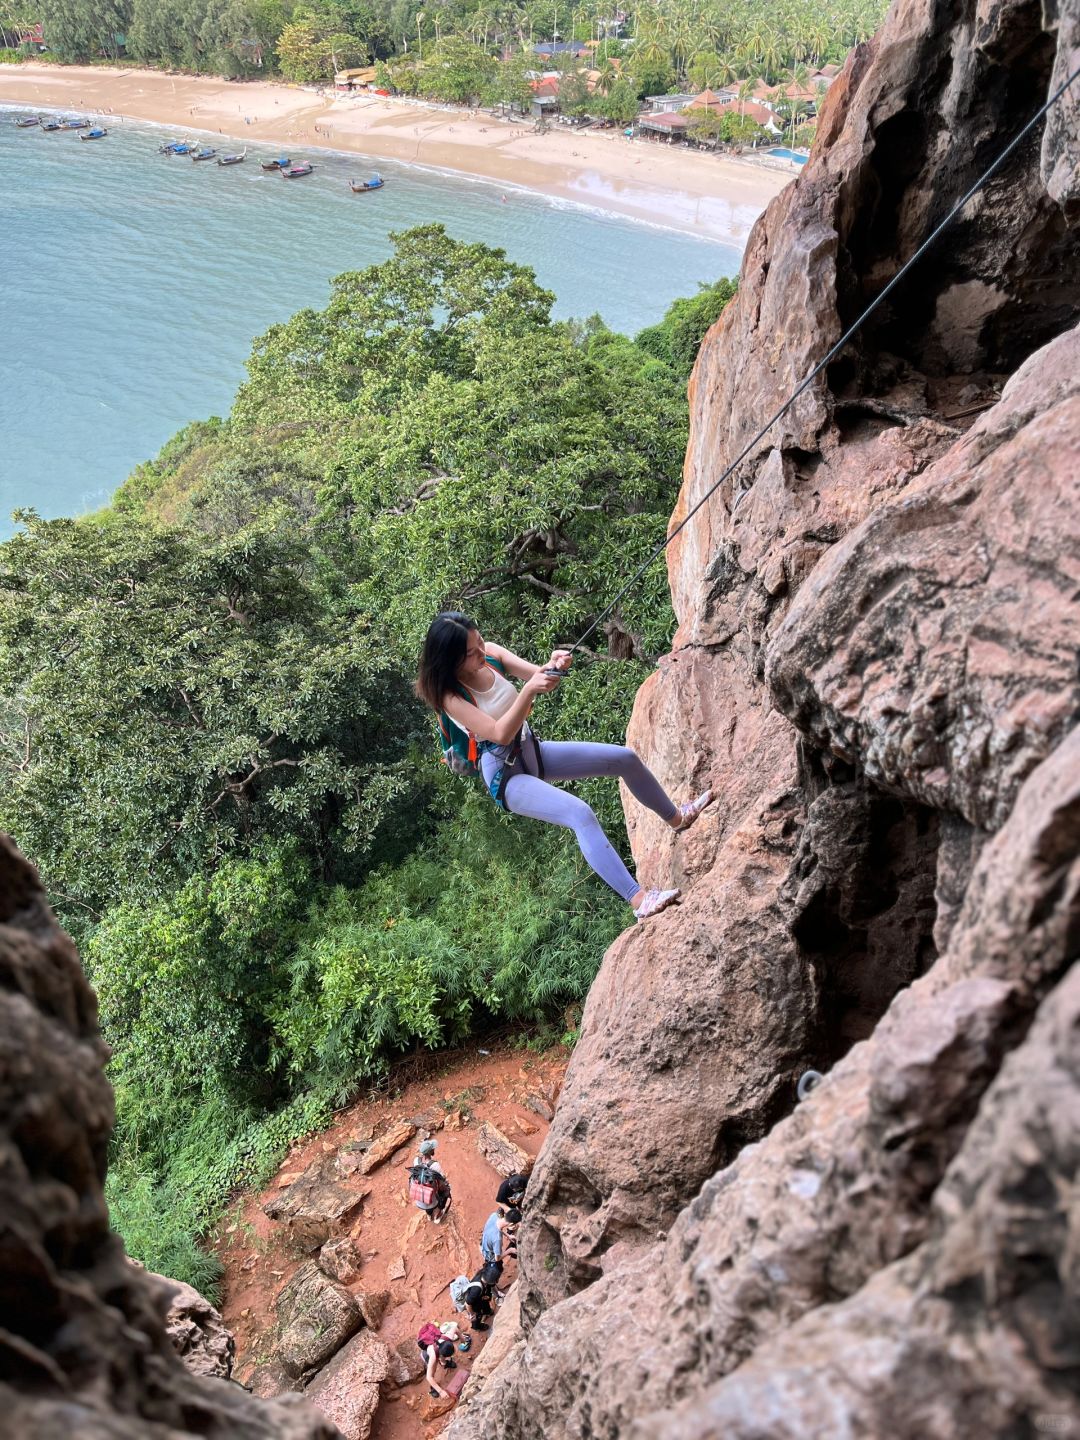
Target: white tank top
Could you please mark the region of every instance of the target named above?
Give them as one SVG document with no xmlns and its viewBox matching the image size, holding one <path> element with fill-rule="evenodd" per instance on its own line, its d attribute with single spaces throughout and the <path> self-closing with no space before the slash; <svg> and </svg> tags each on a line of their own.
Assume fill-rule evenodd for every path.
<svg viewBox="0 0 1080 1440">
<path fill-rule="evenodd" d="M 499 719 L 510 709 L 517 697 L 517 689 L 511 682 L 492 667 L 487 667 L 492 682 L 488 690 L 481 690 L 473 686 L 467 686 L 478 708 L 493 719 Z"/>
</svg>

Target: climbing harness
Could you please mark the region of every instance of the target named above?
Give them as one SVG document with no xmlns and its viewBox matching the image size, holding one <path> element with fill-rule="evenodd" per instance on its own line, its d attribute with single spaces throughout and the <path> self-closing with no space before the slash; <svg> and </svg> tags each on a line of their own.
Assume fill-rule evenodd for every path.
<svg viewBox="0 0 1080 1440">
<path fill-rule="evenodd" d="M 651 553 L 606 607 L 570 648 L 573 654 L 614 610 L 621 599 L 630 591 L 653 562 L 668 546 L 794 403 L 859 330 L 870 316 L 954 220 L 970 199 L 974 197 L 1040 120 L 1048 113 L 1080 75 L 1079 66 L 1053 94 L 967 191 L 897 273 L 828 352 L 779 409 L 744 447 L 716 481 L 696 503 L 681 521 Z M 741 493 L 732 507 L 734 511 L 742 497 Z M 544 673 L 565 674 L 561 670 Z"/>
</svg>

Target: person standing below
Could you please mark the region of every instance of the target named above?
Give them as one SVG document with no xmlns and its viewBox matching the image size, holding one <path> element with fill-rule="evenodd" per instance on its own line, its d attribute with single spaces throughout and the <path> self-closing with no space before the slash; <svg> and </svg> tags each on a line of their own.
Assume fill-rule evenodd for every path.
<svg viewBox="0 0 1080 1440">
<path fill-rule="evenodd" d="M 528 1183 L 528 1175 L 516 1173 L 505 1178 L 501 1183 L 497 1191 L 495 1199 L 498 1206 L 505 1210 L 511 1208 L 520 1209 L 524 1200 Z"/>
<path fill-rule="evenodd" d="M 709 790 L 681 806 L 672 801 L 635 752 L 627 747 L 585 742 L 538 741 L 526 723 L 538 696 L 555 690 L 571 662 L 571 651 L 556 650 L 544 665 L 535 664 L 483 639 L 474 621 L 459 612 L 442 612 L 432 622 L 423 647 L 415 689 L 420 699 L 468 739 L 470 762 L 476 764 L 494 800 L 507 811 L 572 829 L 588 865 L 630 906 L 639 922 L 655 915 L 679 898 L 679 889 L 646 889 L 639 885 L 609 841 L 591 807 L 581 799 L 548 783 L 602 776 L 621 778 L 639 802 L 656 813 L 676 832 L 689 828 L 713 798 Z M 519 692 L 508 676 L 524 682 Z"/>
<path fill-rule="evenodd" d="M 505 1215 L 497 1210 L 492 1213 L 485 1225 L 481 1240 L 481 1255 L 486 1264 L 498 1263 L 501 1269 L 505 1257 L 511 1259 L 516 1252 L 514 1239 L 517 1226 L 521 1219 L 521 1212 L 516 1209 L 510 1209 Z"/>
<path fill-rule="evenodd" d="M 417 1206 L 429 1214 L 435 1224 L 440 1224 L 452 1202 L 451 1189 L 441 1164 L 434 1158 L 437 1142 L 433 1140 L 426 1140 L 420 1144 L 416 1155 L 409 1166 L 409 1196 Z"/>
<path fill-rule="evenodd" d="M 501 1276 L 501 1265 L 496 1262 L 486 1263 L 473 1277 L 462 1293 L 461 1299 L 469 1311 L 472 1331 L 484 1332 L 489 1329 L 489 1322 L 493 1314 L 492 1300 L 495 1288 Z"/>
</svg>

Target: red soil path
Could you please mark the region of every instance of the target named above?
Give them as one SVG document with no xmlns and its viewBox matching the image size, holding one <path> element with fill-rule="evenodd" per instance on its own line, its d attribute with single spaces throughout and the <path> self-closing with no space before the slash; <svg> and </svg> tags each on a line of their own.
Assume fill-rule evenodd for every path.
<svg viewBox="0 0 1080 1440">
<path fill-rule="evenodd" d="M 558 1089 L 569 1057 L 561 1048 L 538 1055 L 502 1045 L 486 1056 L 474 1045 L 445 1059 L 438 1069 L 387 1096 L 358 1102 L 342 1113 L 330 1129 L 294 1147 L 278 1172 L 295 1174 L 351 1142 L 376 1137 L 400 1120 L 424 1117 L 438 1143 L 437 1156 L 451 1183 L 454 1203 L 446 1221 L 437 1228 L 405 1199 L 406 1169 L 415 1145 L 396 1154 L 358 1183 L 372 1188 L 349 1232 L 364 1256 L 363 1271 L 351 1290 L 390 1290 L 391 1301 L 377 1333 L 387 1345 L 414 1338 L 422 1323 L 457 1318 L 445 1288 L 459 1273 L 473 1274 L 480 1264 L 479 1238 L 501 1179 L 476 1149 L 478 1123 L 489 1120 L 531 1156 L 537 1155 L 548 1127 L 545 1120 L 527 1106 L 527 1097 Z M 224 1267 L 222 1313 L 237 1345 L 236 1377 L 246 1383 L 269 1354 L 275 1323 L 273 1300 L 307 1256 L 293 1245 L 283 1226 L 264 1215 L 261 1203 L 278 1188 L 275 1178 L 263 1193 L 245 1197 L 221 1225 L 214 1245 Z M 435 1431 L 420 1415 L 427 1389 L 421 1380 L 381 1402 L 371 1433 L 372 1440 L 416 1440 Z M 387 1272 L 405 1259 L 405 1278 L 390 1280 Z M 477 1356 L 485 1336 L 476 1334 L 466 1366 Z M 516 1278 L 512 1260 L 506 1267 L 505 1284 Z"/>
</svg>

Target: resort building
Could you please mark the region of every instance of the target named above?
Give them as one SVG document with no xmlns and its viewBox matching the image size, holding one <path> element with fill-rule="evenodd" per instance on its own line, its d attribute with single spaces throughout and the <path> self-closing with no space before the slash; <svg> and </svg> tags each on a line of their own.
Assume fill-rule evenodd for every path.
<svg viewBox="0 0 1080 1440">
<path fill-rule="evenodd" d="M 543 57 L 551 58 L 555 55 L 569 55 L 577 58 L 588 57 L 590 53 L 590 46 L 587 42 L 567 41 L 554 41 L 534 44 L 533 53 Z"/>
<path fill-rule="evenodd" d="M 674 113 L 682 110 L 695 98 L 692 94 L 671 94 L 673 95 L 652 96 L 646 97 L 646 103 L 649 107 L 649 114 L 655 114 Z"/>
<path fill-rule="evenodd" d="M 689 127 L 689 118 L 684 114 L 672 112 L 642 114 L 637 121 L 637 129 L 651 138 L 663 138 L 669 143 L 684 138 Z"/>
</svg>

